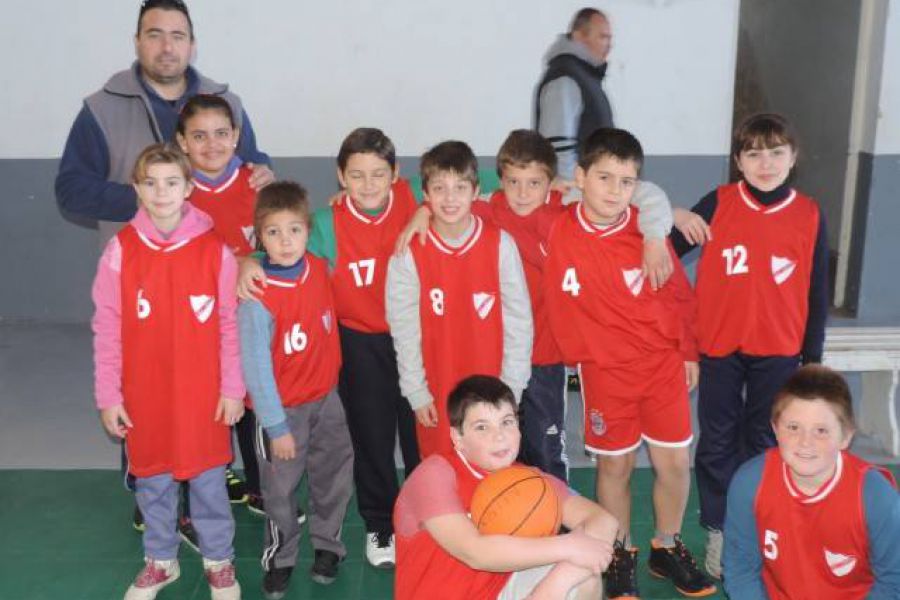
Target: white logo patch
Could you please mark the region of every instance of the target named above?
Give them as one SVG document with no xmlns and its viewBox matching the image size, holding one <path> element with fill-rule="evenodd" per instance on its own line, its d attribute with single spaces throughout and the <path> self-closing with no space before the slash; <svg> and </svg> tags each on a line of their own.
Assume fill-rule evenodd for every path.
<svg viewBox="0 0 900 600">
<path fill-rule="evenodd" d="M 629 290 L 636 298 L 640 293 L 645 279 L 641 269 L 623 269 L 622 272 L 625 283 Z"/>
<path fill-rule="evenodd" d="M 322 313 L 321 317 L 323 325 L 326 331 L 330 334 L 332 329 L 332 322 L 333 320 L 331 311 L 332 310 L 328 309 Z"/>
<path fill-rule="evenodd" d="M 495 294 L 480 292 L 477 293 L 473 293 L 473 302 L 477 315 L 483 320 L 487 318 L 491 311 L 495 303 Z"/>
<path fill-rule="evenodd" d="M 774 280 L 779 285 L 783 283 L 791 276 L 795 269 L 797 264 L 796 261 L 786 258 L 773 255 L 771 257 L 771 269 Z"/>
<path fill-rule="evenodd" d="M 215 297 L 207 295 L 190 295 L 189 297 L 192 310 L 200 323 L 204 323 L 210 318 L 215 304 Z"/>
<path fill-rule="evenodd" d="M 825 558 L 829 568 L 835 576 L 840 577 L 846 576 L 853 570 L 856 565 L 857 561 L 856 557 L 846 555 L 838 553 L 833 553 L 826 549 L 824 549 Z"/>
<path fill-rule="evenodd" d="M 250 226 L 241 226 L 241 230 L 243 235 L 251 247 L 254 248 L 256 247 L 256 239 L 254 229 L 252 225 Z"/>
</svg>

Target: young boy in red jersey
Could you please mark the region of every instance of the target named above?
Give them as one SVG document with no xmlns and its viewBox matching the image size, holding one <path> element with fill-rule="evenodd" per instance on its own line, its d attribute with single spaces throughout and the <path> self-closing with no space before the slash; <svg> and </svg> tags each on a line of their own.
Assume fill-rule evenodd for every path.
<svg viewBox="0 0 900 600">
<path fill-rule="evenodd" d="M 231 460 L 230 427 L 242 417 L 244 389 L 239 363 L 234 291 L 236 268 L 233 256 L 214 233 L 211 218 L 184 202 L 190 191 L 190 166 L 184 154 L 173 144 L 147 146 L 137 160 L 132 175 L 140 206 L 134 219 L 108 243 L 100 260 L 92 294 L 96 309 L 93 318 L 96 398 L 102 422 L 109 435 L 125 440 L 129 474 L 135 477 L 136 501 L 146 523 L 143 542 L 146 564 L 126 593 L 125 600 L 152 600 L 161 589 L 180 577 L 177 555 L 179 542 L 176 526 L 179 482 L 187 482 L 207 578 L 214 600 L 240 599 L 233 563 L 234 524 L 226 490 L 225 467 Z"/>
<path fill-rule="evenodd" d="M 698 329 L 700 368 L 698 412 L 700 433 L 695 462 L 700 504 L 700 524 L 708 529 L 706 569 L 713 576 L 719 575 L 727 486 L 740 463 L 776 444 L 769 420 L 774 395 L 801 363 L 821 362 L 828 305 L 828 244 L 824 218 L 815 201 L 793 189 L 787 181 L 797 157 L 797 141 L 786 119 L 774 114 L 758 114 L 747 119 L 734 132 L 733 157 L 743 180 L 716 188 L 691 209 L 709 222 L 714 236 L 703 247 L 697 270 Z M 678 231 L 673 233 L 673 245 L 680 255 L 693 249 Z"/>
<path fill-rule="evenodd" d="M 395 578 L 395 597 L 399 600 L 460 600 L 600 598 L 599 574 L 609 562 L 617 525 L 615 519 L 599 506 L 570 491 L 560 479 L 548 476 L 562 506 L 562 521 L 571 533 L 541 538 L 530 538 L 480 534 L 468 516 L 470 501 L 477 485 L 487 474 L 511 465 L 518 453 L 520 436 L 517 417 L 517 402 L 510 388 L 494 377 L 475 375 L 462 380 L 450 393 L 446 407 L 453 447 L 427 457 L 404 484 L 395 508 L 394 519 L 397 536 L 397 568 Z"/>
<path fill-rule="evenodd" d="M 900 598 L 900 500 L 892 474 L 885 469 L 870 465 L 847 451 L 855 430 L 851 394 L 845 381 L 838 373 L 818 365 L 808 365 L 797 370 L 779 392 L 773 404 L 772 424 L 779 446 L 751 459 L 737 470 L 728 489 L 725 527 L 724 578 L 726 590 L 732 600 L 883 600 Z"/>
<path fill-rule="evenodd" d="M 472 373 L 500 376 L 514 391 L 518 400 L 529 379 L 533 328 L 528 292 L 519 255 L 512 237 L 470 211 L 478 190 L 477 161 L 469 146 L 460 141 L 447 141 L 437 145 L 423 155 L 420 165 L 425 200 L 432 214 L 426 244 L 411 244 L 410 251 L 390 259 L 386 288 L 387 319 L 398 358 L 401 390 L 416 414 L 418 446 L 423 457 L 451 449 L 450 429 L 443 400 L 460 379 Z"/>
<path fill-rule="evenodd" d="M 641 269 L 643 238 L 637 227 L 637 209 L 629 205 L 644 156 L 640 144 L 629 132 L 616 129 L 599 129 L 584 142 L 576 171 L 576 183 L 584 198 L 559 217 L 551 230 L 543 283 L 550 327 L 567 363 L 579 363 L 585 410 L 585 448 L 597 457 L 597 500 L 619 520 L 623 542 L 617 541 L 615 555 L 607 574 L 606 591 L 609 598 L 638 597 L 636 574 L 637 549 L 630 547 L 630 478 L 637 448 L 646 440 L 656 476 L 652 493 L 657 529 L 651 544 L 649 567 L 654 575 L 670 578 L 682 594 L 697 597 L 713 594 L 717 589 L 698 568 L 679 534 L 690 488 L 689 447 L 692 437 L 687 390 L 696 383 L 697 367 L 692 325 L 694 304 L 689 282 L 679 264 L 671 280 L 656 292 L 647 285 Z"/>
<path fill-rule="evenodd" d="M 259 424 L 257 447 L 264 503 L 267 517 L 262 563 L 264 568 L 263 591 L 267 599 L 283 598 L 296 562 L 301 531 L 296 518 L 296 490 L 304 474 L 308 475 L 310 537 L 315 553 L 310 576 L 320 584 L 333 583 L 346 549 L 339 536 L 352 490 L 352 449 L 342 405 L 335 390 L 341 358 L 333 299 L 325 261 L 305 253 L 310 221 L 305 189 L 292 182 L 274 182 L 259 192 L 254 220 L 256 236 L 266 253 L 262 262 L 267 278 L 267 291 L 259 301 L 245 301 L 239 306 L 242 364 Z"/>
</svg>

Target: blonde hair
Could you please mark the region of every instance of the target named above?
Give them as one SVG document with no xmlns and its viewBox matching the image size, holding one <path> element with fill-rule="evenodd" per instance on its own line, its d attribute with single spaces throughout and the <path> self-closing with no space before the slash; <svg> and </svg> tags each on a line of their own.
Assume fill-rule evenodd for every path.
<svg viewBox="0 0 900 600">
<path fill-rule="evenodd" d="M 150 166 L 160 164 L 172 164 L 177 166 L 181 171 L 186 181 L 190 181 L 192 173 L 191 165 L 187 157 L 183 152 L 176 144 L 169 142 L 167 143 L 159 143 L 148 146 L 143 150 L 136 160 L 132 173 L 132 181 L 137 184 L 146 177 Z"/>
</svg>

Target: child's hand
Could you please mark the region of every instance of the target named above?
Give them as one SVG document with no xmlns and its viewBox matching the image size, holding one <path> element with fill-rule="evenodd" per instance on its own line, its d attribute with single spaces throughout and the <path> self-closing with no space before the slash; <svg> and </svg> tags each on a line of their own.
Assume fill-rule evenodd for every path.
<svg viewBox="0 0 900 600">
<path fill-rule="evenodd" d="M 426 237 L 431 217 L 431 212 L 427 205 L 423 204 L 417 209 L 412 218 L 397 239 L 394 252 L 397 256 L 403 255 L 407 250 L 414 237 L 418 236 L 420 245 L 424 245 L 426 241 Z"/>
<path fill-rule="evenodd" d="M 666 282 L 673 272 L 674 266 L 665 239 L 648 239 L 644 241 L 643 263 L 642 268 L 644 276 L 648 278 L 651 284 L 651 288 L 655 291 L 659 290 Z"/>
<path fill-rule="evenodd" d="M 259 262 L 254 257 L 242 257 L 238 259 L 239 269 L 237 283 L 237 296 L 243 300 L 255 300 L 264 294 L 264 290 L 267 285 L 265 273 Z"/>
<path fill-rule="evenodd" d="M 272 454 L 277 458 L 281 460 L 293 460 L 296 456 L 295 440 L 290 432 L 269 441 Z"/>
<path fill-rule="evenodd" d="M 116 438 L 125 439 L 129 429 L 134 427 L 122 404 L 116 406 L 105 408 L 100 410 L 100 418 L 103 425 L 108 434 Z"/>
<path fill-rule="evenodd" d="M 261 164 L 247 163 L 247 165 L 251 170 L 249 181 L 250 186 L 256 191 L 258 191 L 275 180 L 275 174 L 267 165 Z"/>
<path fill-rule="evenodd" d="M 613 547 L 609 542 L 589 536 L 580 529 L 576 529 L 566 535 L 567 539 L 567 547 L 570 553 L 568 562 L 589 570 L 594 574 L 601 574 L 606 569 L 612 559 Z"/>
<path fill-rule="evenodd" d="M 327 203 L 329 207 L 339 206 L 341 205 L 344 194 L 343 192 L 337 192 L 328 199 Z"/>
<path fill-rule="evenodd" d="M 436 427 L 438 423 L 438 414 L 434 403 L 432 402 L 422 408 L 415 409 L 416 420 L 424 427 Z"/>
<path fill-rule="evenodd" d="M 699 381 L 699 366 L 698 362 L 692 361 L 685 361 L 686 382 L 689 392 L 694 390 Z"/>
<path fill-rule="evenodd" d="M 702 245 L 712 239 L 712 232 L 710 227 L 702 217 L 691 211 L 683 208 L 673 208 L 673 219 L 675 227 L 680 231 L 686 240 L 693 245 Z"/>
<path fill-rule="evenodd" d="M 232 426 L 242 418 L 245 409 L 244 404 L 242 399 L 236 399 L 228 398 L 221 395 L 216 410 L 214 420 L 228 426 Z"/>
</svg>

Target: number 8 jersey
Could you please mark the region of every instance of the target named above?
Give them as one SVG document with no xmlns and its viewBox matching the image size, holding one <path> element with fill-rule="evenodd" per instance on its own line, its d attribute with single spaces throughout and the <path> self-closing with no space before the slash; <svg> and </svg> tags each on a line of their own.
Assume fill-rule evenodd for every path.
<svg viewBox="0 0 900 600">
<path fill-rule="evenodd" d="M 700 353 L 718 358 L 739 351 L 746 354 L 791 356 L 800 353 L 806 327 L 813 256 L 820 217 L 817 203 L 793 189 L 784 200 L 769 206 L 760 203 L 751 195 L 744 181 L 719 187 L 717 191 L 717 207 L 711 223 L 713 237 L 703 248 L 697 272 L 696 294 L 698 303 L 697 335 Z"/>
</svg>

